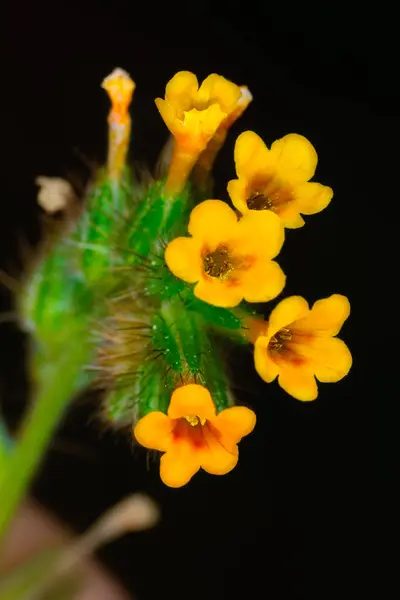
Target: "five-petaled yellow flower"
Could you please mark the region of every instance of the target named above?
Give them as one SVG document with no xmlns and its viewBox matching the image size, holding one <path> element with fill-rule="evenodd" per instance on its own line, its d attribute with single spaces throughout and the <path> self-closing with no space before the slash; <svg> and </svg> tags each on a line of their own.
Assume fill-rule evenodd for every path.
<svg viewBox="0 0 400 600">
<path fill-rule="evenodd" d="M 158 109 L 166 125 L 180 145 L 190 152 L 201 152 L 212 138 L 223 121 L 235 110 L 242 95 L 241 88 L 220 75 L 214 74 L 209 75 L 203 82 L 200 87 L 197 78 L 193 73 L 186 71 L 180 71 L 166 84 L 165 99 L 157 98 L 155 101 Z"/>
<path fill-rule="evenodd" d="M 246 407 L 232 407 L 224 410 L 217 414 L 210 392 L 203 386 L 196 384 L 188 384 L 176 389 L 172 395 L 167 415 L 158 411 L 152 412 L 139 420 L 134 429 L 135 438 L 144 447 L 164 452 L 160 462 L 160 475 L 163 482 L 170 487 L 182 487 L 202 468 L 210 474 L 223 475 L 231 471 L 238 463 L 238 442 L 254 429 L 256 421 L 255 413 Z"/>
<path fill-rule="evenodd" d="M 210 304 L 222 307 L 235 307 L 244 299 L 250 302 L 264 302 L 276 297 L 283 289 L 285 282 L 285 276 L 278 264 L 272 260 L 279 252 L 284 240 L 284 229 L 281 221 L 274 213 L 267 211 L 260 213 L 251 212 L 238 221 L 236 213 L 225 203 L 219 200 L 208 200 L 201 203 L 191 211 L 188 230 L 192 237 L 179 237 L 170 242 L 166 249 L 165 255 L 166 263 L 173 274 L 189 283 L 195 283 L 194 294 L 200 299 Z"/>
<path fill-rule="evenodd" d="M 352 363 L 351 353 L 344 342 L 336 337 L 350 312 L 350 304 L 345 296 L 335 294 L 327 298 L 318 300 L 310 310 L 307 301 L 299 296 L 288 297 L 279 303 L 271 313 L 268 323 L 255 320 L 249 322 L 249 336 L 255 344 L 254 358 L 257 372 L 267 383 L 272 382 L 278 375 L 278 383 L 286 392 L 299 400 L 308 401 L 316 399 L 318 394 L 316 379 L 321 382 L 336 382 L 343 378 L 350 370 Z"/>
<path fill-rule="evenodd" d="M 238 179 L 228 182 L 228 191 L 234 205 L 243 214 L 255 211 L 269 210 L 278 214 L 287 228 L 298 228 L 305 224 L 300 212 L 306 215 L 320 212 L 328 205 L 334 193 L 331 188 L 309 180 L 314 176 L 318 159 L 317 154 L 311 143 L 303 136 L 296 134 L 289 134 L 274 142 L 269 150 L 258 135 L 251 131 L 246 131 L 239 136 L 236 142 L 234 154 Z"/>
</svg>

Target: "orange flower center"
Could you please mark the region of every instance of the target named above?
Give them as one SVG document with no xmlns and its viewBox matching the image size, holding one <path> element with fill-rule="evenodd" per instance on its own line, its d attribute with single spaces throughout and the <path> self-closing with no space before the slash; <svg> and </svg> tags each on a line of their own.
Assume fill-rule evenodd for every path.
<svg viewBox="0 0 400 600">
<path fill-rule="evenodd" d="M 292 340 L 292 331 L 288 328 L 283 328 L 277 332 L 271 339 L 268 345 L 268 351 L 271 353 L 280 353 L 284 351 L 288 341 Z"/>
<path fill-rule="evenodd" d="M 273 204 L 270 198 L 263 193 L 259 192 L 255 192 L 248 198 L 246 202 L 249 209 L 252 210 L 273 210 Z"/>
<path fill-rule="evenodd" d="M 267 351 L 274 362 L 278 363 L 282 361 L 291 363 L 297 366 L 304 364 L 305 359 L 300 356 L 291 345 L 291 343 L 302 341 L 301 342 L 307 341 L 301 336 L 288 327 L 286 327 L 281 329 L 270 339 Z"/>
<path fill-rule="evenodd" d="M 199 424 L 202 426 L 204 426 L 206 422 L 206 419 L 203 418 L 196 415 L 189 415 L 184 417 L 189 424 L 193 427 L 198 426 Z"/>
<path fill-rule="evenodd" d="M 206 274 L 212 277 L 222 279 L 226 278 L 235 266 L 231 256 L 229 254 L 229 250 L 227 246 L 221 245 L 214 252 L 208 253 L 204 256 L 204 270 Z"/>
<path fill-rule="evenodd" d="M 176 419 L 173 431 L 173 437 L 175 441 L 185 440 L 190 443 L 192 447 L 199 449 L 206 447 L 206 442 L 204 436 L 204 428 L 211 426 L 207 421 L 207 420 L 197 415 L 187 415 L 183 417 Z"/>
<path fill-rule="evenodd" d="M 278 213 L 294 200 L 293 193 L 290 187 L 281 184 L 272 178 L 271 179 L 262 181 L 260 180 L 252 181 L 246 202 L 247 205 L 250 210 L 270 210 Z"/>
</svg>

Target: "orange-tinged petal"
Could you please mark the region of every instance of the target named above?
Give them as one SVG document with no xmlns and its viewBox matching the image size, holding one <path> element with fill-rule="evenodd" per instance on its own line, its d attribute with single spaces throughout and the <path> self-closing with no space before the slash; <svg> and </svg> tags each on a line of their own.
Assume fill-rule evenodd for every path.
<svg viewBox="0 0 400 600">
<path fill-rule="evenodd" d="M 174 109 L 171 104 L 160 98 L 156 98 L 155 103 L 158 109 L 161 116 L 170 132 L 174 135 L 178 135 L 183 132 L 183 123 L 177 117 Z"/>
<path fill-rule="evenodd" d="M 175 389 L 173 392 L 168 410 L 168 416 L 172 419 L 181 418 L 187 416 L 197 416 L 203 419 L 212 420 L 216 415 L 216 410 L 210 392 L 203 386 L 196 384 L 188 384 Z"/>
<path fill-rule="evenodd" d="M 203 81 L 197 93 L 196 102 L 199 108 L 214 103 L 218 103 L 223 111 L 228 114 L 232 111 L 238 102 L 241 96 L 241 91 L 239 87 L 222 76 L 215 74 L 211 74 Z"/>
<path fill-rule="evenodd" d="M 241 94 L 239 99 L 235 107 L 231 111 L 228 116 L 224 123 L 224 127 L 228 128 L 241 116 L 248 106 L 253 99 L 253 97 L 248 87 L 246 86 L 242 86 L 239 88 Z"/>
<path fill-rule="evenodd" d="M 186 71 L 180 71 L 173 76 L 166 86 L 165 99 L 171 106 L 178 110 L 185 111 L 189 110 L 193 107 L 193 103 L 198 87 L 198 82 L 197 78 L 193 73 Z"/>
<path fill-rule="evenodd" d="M 313 373 L 309 369 L 300 366 L 296 367 L 290 367 L 285 365 L 285 366 L 279 374 L 278 379 L 278 383 L 284 390 L 295 398 L 302 401 L 311 401 L 316 399 L 318 395 L 318 390 L 316 381 Z"/>
<path fill-rule="evenodd" d="M 237 306 L 243 299 L 243 289 L 242 285 L 229 284 L 229 280 L 224 281 L 216 278 L 207 277 L 201 279 L 194 288 L 194 295 L 198 298 L 206 302 L 215 306 L 229 308 Z"/>
<path fill-rule="evenodd" d="M 139 420 L 134 428 L 134 435 L 139 444 L 147 448 L 162 451 L 167 451 L 171 445 L 172 441 L 172 432 L 174 424 L 168 416 L 163 413 L 158 411 L 155 411 L 148 414 Z"/>
<path fill-rule="evenodd" d="M 279 295 L 285 286 L 286 277 L 278 263 L 270 260 L 266 257 L 261 257 L 246 271 L 241 275 L 241 287 L 244 299 L 249 302 L 266 302 L 271 300 Z"/>
<path fill-rule="evenodd" d="M 195 283 L 202 277 L 203 267 L 201 256 L 201 243 L 193 238 L 183 237 L 178 237 L 169 243 L 165 251 L 165 260 L 168 267 L 175 276 L 189 283 Z"/>
<path fill-rule="evenodd" d="M 333 192 L 332 188 L 313 182 L 306 183 L 295 186 L 293 193 L 296 200 L 299 211 L 306 215 L 318 213 L 328 206 L 333 196 Z"/>
<path fill-rule="evenodd" d="M 228 450 L 215 436 L 211 428 L 206 425 L 203 429 L 203 435 L 208 449 L 202 453 L 201 462 L 201 467 L 208 473 L 216 475 L 223 475 L 231 471 L 236 465 L 238 461 L 238 449 L 236 445 L 230 445 Z"/>
<path fill-rule="evenodd" d="M 329 337 L 327 338 L 313 338 L 308 344 L 293 344 L 294 349 L 299 355 L 310 359 L 309 364 L 318 380 L 322 382 L 337 382 L 347 375 L 352 365 L 352 357 L 348 348 L 344 342 L 337 338 Z"/>
<path fill-rule="evenodd" d="M 247 205 L 247 190 L 248 186 L 246 180 L 242 179 L 230 180 L 227 187 L 228 193 L 230 197 L 233 204 L 238 211 L 244 215 L 249 212 Z"/>
<path fill-rule="evenodd" d="M 242 252 L 242 254 L 255 252 L 269 258 L 274 258 L 279 253 L 284 241 L 284 227 L 279 217 L 274 213 L 268 210 L 263 211 L 250 211 L 239 221 L 238 228 L 238 240 L 237 245 L 238 249 L 238 253 Z"/>
<path fill-rule="evenodd" d="M 309 313 L 309 307 L 307 301 L 300 296 L 291 296 L 281 301 L 272 311 L 269 318 L 268 335 L 270 338 L 281 329 L 287 327 L 299 319 L 300 319 Z"/>
<path fill-rule="evenodd" d="M 334 336 L 338 334 L 344 322 L 348 317 L 350 313 L 350 304 L 348 300 L 345 296 L 339 294 L 335 294 L 327 298 L 316 301 L 313 306 L 309 314 L 296 322 L 295 329 L 306 332 L 310 332 L 318 336 L 325 337 Z"/>
<path fill-rule="evenodd" d="M 246 407 L 242 406 L 235 406 L 221 411 L 213 421 L 213 425 L 226 437 L 230 438 L 234 443 L 238 443 L 242 438 L 252 432 L 256 424 L 256 416 L 254 412 Z"/>
<path fill-rule="evenodd" d="M 245 131 L 237 138 L 234 151 L 234 155 L 236 171 L 239 178 L 244 178 L 250 181 L 257 175 L 268 177 L 274 173 L 276 168 L 275 159 L 261 138 L 255 133 L 251 131 Z"/>
<path fill-rule="evenodd" d="M 225 241 L 223 237 L 231 236 L 233 231 L 236 229 L 238 222 L 236 214 L 225 202 L 218 200 L 206 200 L 194 208 L 191 212 L 188 229 L 189 233 L 200 241 L 208 244 L 210 250 L 213 251 L 221 243 Z"/>
<path fill-rule="evenodd" d="M 175 443 L 171 450 L 166 453 L 161 457 L 160 464 L 160 476 L 164 484 L 170 487 L 176 488 L 181 487 L 187 483 L 200 469 L 200 453 L 195 451 L 186 443 Z"/>
<path fill-rule="evenodd" d="M 315 172 L 318 160 L 317 154 L 311 143 L 303 136 L 296 134 L 289 134 L 273 143 L 270 150 L 271 154 L 276 161 L 277 168 L 281 177 L 293 183 L 298 183 L 305 182 L 312 178 Z"/>
<path fill-rule="evenodd" d="M 255 341 L 254 354 L 254 359 L 256 371 L 262 379 L 268 383 L 272 382 L 278 375 L 280 371 L 280 369 L 274 361 L 270 358 L 267 348 L 271 337 L 261 336 Z"/>
</svg>

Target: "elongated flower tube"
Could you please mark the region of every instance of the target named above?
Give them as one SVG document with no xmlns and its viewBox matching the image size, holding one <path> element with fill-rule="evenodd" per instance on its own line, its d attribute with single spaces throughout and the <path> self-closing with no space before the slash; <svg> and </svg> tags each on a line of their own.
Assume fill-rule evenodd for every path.
<svg viewBox="0 0 400 600">
<path fill-rule="evenodd" d="M 119 179 L 125 164 L 130 138 L 131 126 L 131 119 L 128 111 L 135 88 L 135 84 L 126 71 L 116 68 L 112 73 L 103 80 L 102 86 L 107 92 L 110 98 L 112 105 L 108 118 L 109 130 L 108 167 L 108 171 L 110 179 Z"/>
<path fill-rule="evenodd" d="M 237 105 L 241 95 L 240 88 L 220 75 L 213 74 L 207 77 L 199 87 L 198 80 L 192 72 L 180 71 L 166 84 L 165 99 L 158 98 L 154 101 L 165 123 L 174 137 L 175 141 L 172 158 L 165 187 L 166 194 L 178 194 L 184 186 L 192 169 L 201 153 L 206 147 L 224 121 L 232 112 Z"/>
</svg>

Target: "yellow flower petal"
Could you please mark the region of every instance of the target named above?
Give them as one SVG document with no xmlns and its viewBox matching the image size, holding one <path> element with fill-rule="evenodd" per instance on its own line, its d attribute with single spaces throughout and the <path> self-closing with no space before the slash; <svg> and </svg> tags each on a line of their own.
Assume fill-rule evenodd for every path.
<svg viewBox="0 0 400 600">
<path fill-rule="evenodd" d="M 158 109 L 161 116 L 170 132 L 175 136 L 177 136 L 183 133 L 183 122 L 177 118 L 175 111 L 172 105 L 160 98 L 156 98 L 155 103 Z"/>
<path fill-rule="evenodd" d="M 215 74 L 211 74 L 204 80 L 199 89 L 197 94 L 196 101 L 197 107 L 201 108 L 208 105 L 216 103 L 221 107 L 222 111 L 228 114 L 234 109 L 241 96 L 241 91 L 239 87 L 222 76 Z"/>
<path fill-rule="evenodd" d="M 310 370 L 303 367 L 290 367 L 285 365 L 285 366 L 279 374 L 278 381 L 279 384 L 284 390 L 295 398 L 302 401 L 311 401 L 316 399 L 318 395 L 318 390 L 316 381 L 314 375 Z"/>
<path fill-rule="evenodd" d="M 344 322 L 348 317 L 350 313 L 350 304 L 346 296 L 335 294 L 327 298 L 316 301 L 313 306 L 309 314 L 296 322 L 295 329 L 301 331 L 308 332 L 318 336 L 325 337 L 334 336 L 338 334 Z"/>
<path fill-rule="evenodd" d="M 187 483 L 200 469 L 199 454 L 192 449 L 188 443 L 175 443 L 172 449 L 163 455 L 160 461 L 160 476 L 165 485 L 175 488 L 181 487 Z"/>
<path fill-rule="evenodd" d="M 255 133 L 251 131 L 245 131 L 237 138 L 234 151 L 234 155 L 236 170 L 238 177 L 251 181 L 255 177 L 261 174 L 264 178 L 274 173 L 276 168 L 275 159 L 260 137 Z"/>
<path fill-rule="evenodd" d="M 166 415 L 158 411 L 153 411 L 140 419 L 134 428 L 134 435 L 139 444 L 147 448 L 162 451 L 167 451 L 172 442 L 172 437 L 173 423 L 170 418 Z"/>
<path fill-rule="evenodd" d="M 203 386 L 196 384 L 188 384 L 175 389 L 173 392 L 168 410 L 168 417 L 175 419 L 187 416 L 197 416 L 203 419 L 212 420 L 216 415 L 216 410 L 210 392 Z"/>
<path fill-rule="evenodd" d="M 245 436 L 252 432 L 256 424 L 256 416 L 254 412 L 246 407 L 240 406 L 233 406 L 235 407 L 228 408 L 219 413 L 213 421 L 213 425 L 225 436 L 231 438 L 236 444 Z"/>
<path fill-rule="evenodd" d="M 300 212 L 307 215 L 320 212 L 328 206 L 333 196 L 333 191 L 330 187 L 314 182 L 307 183 L 296 185 L 293 192 L 297 205 Z"/>
<path fill-rule="evenodd" d="M 239 252 L 251 254 L 253 252 L 269 258 L 274 258 L 280 251 L 284 241 L 284 227 L 279 217 L 271 211 L 266 210 L 264 211 L 250 211 L 239 221 L 238 228 L 238 240 L 237 244 Z"/>
<path fill-rule="evenodd" d="M 186 71 L 180 71 L 174 75 L 170 81 L 166 84 L 165 98 L 168 103 L 174 108 L 179 111 L 186 111 L 193 108 L 193 102 L 198 89 L 198 82 L 197 78 L 193 73 Z"/>
<path fill-rule="evenodd" d="M 278 215 L 286 228 L 295 229 L 299 228 L 304 226 L 305 222 L 299 213 L 295 213 L 286 211 L 284 211 Z"/>
<path fill-rule="evenodd" d="M 294 344 L 296 352 L 301 356 L 310 359 L 309 364 L 318 380 L 322 382 L 337 382 L 347 375 L 352 365 L 352 357 L 348 348 L 344 342 L 337 338 L 315 338 L 306 344 Z"/>
<path fill-rule="evenodd" d="M 216 278 L 208 277 L 200 280 L 194 289 L 194 295 L 198 298 L 206 302 L 215 306 L 229 308 L 237 306 L 243 299 L 243 288 L 241 285 L 229 284 L 229 282 L 220 280 Z"/>
<path fill-rule="evenodd" d="M 249 212 L 247 205 L 247 192 L 248 186 L 246 181 L 242 179 L 235 179 L 228 182 L 227 190 L 233 204 L 238 211 L 244 215 Z"/>
<path fill-rule="evenodd" d="M 281 329 L 290 325 L 294 322 L 303 317 L 309 313 L 309 307 L 307 301 L 300 296 L 291 296 L 281 301 L 273 310 L 270 315 L 269 320 L 268 333 L 269 339 L 273 336 Z"/>
<path fill-rule="evenodd" d="M 226 203 L 219 200 L 206 200 L 194 208 L 191 212 L 188 229 L 189 233 L 200 241 L 208 244 L 209 250 L 213 251 L 219 244 L 223 242 L 225 235 L 231 236 L 236 227 L 238 222 L 236 214 Z"/>
<path fill-rule="evenodd" d="M 317 154 L 311 143 L 303 136 L 296 134 L 288 134 L 272 144 L 270 152 L 275 160 L 280 176 L 285 179 L 293 183 L 298 183 L 305 182 L 312 178 L 315 172 L 318 160 Z"/>
<path fill-rule="evenodd" d="M 271 359 L 267 351 L 270 338 L 265 336 L 261 336 L 255 341 L 254 354 L 254 359 L 256 371 L 262 379 L 268 383 L 272 382 L 279 374 L 280 370 L 276 363 Z"/>
<path fill-rule="evenodd" d="M 249 302 L 266 302 L 271 300 L 279 295 L 285 286 L 286 277 L 281 268 L 276 262 L 263 257 L 260 257 L 254 265 L 242 274 L 241 279 L 241 287 L 244 299 Z"/>
<path fill-rule="evenodd" d="M 208 473 L 216 475 L 223 475 L 231 471 L 236 465 L 238 461 L 238 449 L 236 445 L 231 448 L 232 451 L 228 451 L 216 438 L 209 427 L 205 426 L 203 429 L 203 433 L 204 439 L 207 445 L 207 451 L 202 453 L 201 462 L 201 467 Z"/>
<path fill-rule="evenodd" d="M 165 251 L 165 260 L 168 267 L 175 276 L 189 283 L 195 283 L 202 277 L 203 267 L 201 256 L 201 243 L 192 238 L 184 237 L 179 237 L 169 243 Z"/>
<path fill-rule="evenodd" d="M 203 110 L 192 109 L 184 113 L 184 127 L 188 135 L 194 140 L 198 140 L 196 144 L 196 150 L 199 152 L 205 149 L 208 143 L 211 139 L 226 116 L 226 113 L 223 112 L 217 104 L 214 104 Z"/>
<path fill-rule="evenodd" d="M 253 97 L 248 87 L 246 86 L 240 86 L 240 97 L 235 106 L 231 111 L 226 119 L 223 126 L 227 129 L 241 116 L 248 106 L 253 99 Z"/>
</svg>

